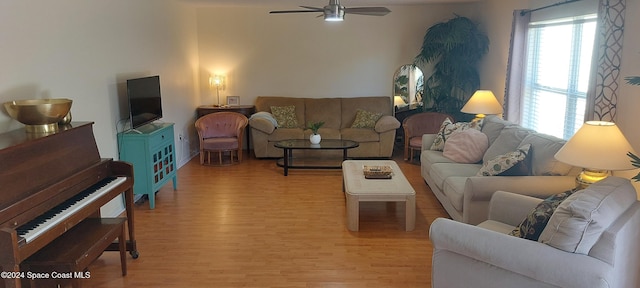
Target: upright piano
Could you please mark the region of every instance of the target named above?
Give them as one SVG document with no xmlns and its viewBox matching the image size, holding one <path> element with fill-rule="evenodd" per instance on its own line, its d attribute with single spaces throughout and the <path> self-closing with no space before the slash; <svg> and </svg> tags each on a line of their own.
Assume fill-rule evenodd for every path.
<svg viewBox="0 0 640 288">
<path fill-rule="evenodd" d="M 32 134 L 20 129 L 0 134 L 0 272 L 20 271 L 20 263 L 87 217 L 100 217 L 100 207 L 124 192 L 128 229 L 127 249 L 134 259 L 138 257 L 134 230 L 133 199 L 133 167 L 128 163 L 100 157 L 94 136 L 92 122 L 73 123 L 59 127 L 59 131 L 51 134 Z M 20 287 L 20 279 L 7 278 L 0 281 L 0 287 Z M 111 249 L 117 250 L 116 244 Z"/>
</svg>

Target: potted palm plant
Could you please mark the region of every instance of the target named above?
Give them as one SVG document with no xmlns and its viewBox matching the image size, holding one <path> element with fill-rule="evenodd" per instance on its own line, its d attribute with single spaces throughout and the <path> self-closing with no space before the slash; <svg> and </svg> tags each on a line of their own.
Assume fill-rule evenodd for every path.
<svg viewBox="0 0 640 288">
<path fill-rule="evenodd" d="M 319 144 L 321 140 L 321 136 L 318 132 L 318 130 L 326 123 L 322 121 L 316 122 L 312 122 L 310 121 L 306 127 L 312 131 L 312 133 L 310 136 L 310 140 L 311 144 Z"/>
<path fill-rule="evenodd" d="M 627 155 L 631 158 L 631 162 L 634 167 L 639 168 L 640 168 L 640 157 L 631 152 L 628 152 Z M 628 84 L 640 86 L 640 76 L 630 76 L 625 78 Z M 638 174 L 631 179 L 635 180 L 636 182 L 640 182 L 640 173 L 639 172 Z"/>
<path fill-rule="evenodd" d="M 426 32 L 420 52 L 416 57 L 414 63 L 418 65 L 433 64 L 433 72 L 424 84 L 424 94 L 422 98 L 424 110 L 448 113 L 459 120 L 470 119 L 473 115 L 461 113 L 460 110 L 473 93 L 479 88 L 480 84 L 479 74 L 476 66 L 480 59 L 488 52 L 489 40 L 487 36 L 478 29 L 478 25 L 465 17 L 457 16 L 449 21 L 436 24 L 429 28 Z"/>
</svg>

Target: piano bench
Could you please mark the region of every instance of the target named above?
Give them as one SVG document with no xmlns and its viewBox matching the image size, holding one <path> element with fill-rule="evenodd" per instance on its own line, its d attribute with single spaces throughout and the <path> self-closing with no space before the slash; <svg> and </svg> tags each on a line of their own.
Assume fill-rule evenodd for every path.
<svg viewBox="0 0 640 288">
<path fill-rule="evenodd" d="M 27 273 L 48 273 L 48 279 L 23 279 L 23 287 L 64 287 L 70 283 L 72 287 L 77 288 L 82 286 L 82 279 L 90 278 L 89 274 L 85 273 L 88 266 L 100 256 L 111 243 L 117 238 L 119 243 L 122 275 L 126 276 L 126 249 L 125 226 L 126 218 L 87 218 L 34 254 L 21 263 L 21 270 Z"/>
</svg>

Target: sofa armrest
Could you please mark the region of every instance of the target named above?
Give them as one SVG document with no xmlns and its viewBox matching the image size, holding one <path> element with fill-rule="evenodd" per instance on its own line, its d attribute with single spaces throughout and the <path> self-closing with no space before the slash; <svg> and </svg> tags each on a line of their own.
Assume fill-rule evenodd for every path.
<svg viewBox="0 0 640 288">
<path fill-rule="evenodd" d="M 539 198 L 543 198 L 575 188 L 575 178 L 571 176 L 473 176 L 466 179 L 463 195 L 463 216 L 462 222 L 476 225 L 487 220 L 489 209 L 489 202 L 493 194 L 498 190 Z"/>
<path fill-rule="evenodd" d="M 488 219 L 514 226 L 519 225 L 527 216 L 543 199 L 518 194 L 502 191 L 496 191 L 491 198 L 489 206 L 489 210 Z"/>
<path fill-rule="evenodd" d="M 422 137 L 422 146 L 421 150 L 429 150 L 433 143 L 437 137 L 437 134 L 423 134 Z"/>
<path fill-rule="evenodd" d="M 383 115 L 376 123 L 374 130 L 379 133 L 381 133 L 397 129 L 400 127 L 400 123 L 395 117 L 387 115 Z"/>
<path fill-rule="evenodd" d="M 263 132 L 267 134 L 271 134 L 276 128 L 271 121 L 268 120 L 263 118 L 254 118 L 249 120 L 249 124 L 252 129 L 255 129 Z"/>
<path fill-rule="evenodd" d="M 433 264 L 434 270 L 440 260 L 446 263 L 447 259 L 441 259 L 438 252 L 444 250 L 490 265 L 546 283 L 560 287 L 609 287 L 607 281 L 613 268 L 606 263 L 590 256 L 582 254 L 569 253 L 538 242 L 515 237 L 478 227 L 443 218 L 437 218 L 431 225 L 429 234 L 434 248 Z M 473 269 L 473 267 L 459 267 L 461 271 L 468 269 Z"/>
</svg>

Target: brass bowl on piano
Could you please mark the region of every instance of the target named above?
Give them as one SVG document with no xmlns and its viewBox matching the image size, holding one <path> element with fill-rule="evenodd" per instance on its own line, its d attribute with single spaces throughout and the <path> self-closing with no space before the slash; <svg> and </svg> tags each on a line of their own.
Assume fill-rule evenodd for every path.
<svg viewBox="0 0 640 288">
<path fill-rule="evenodd" d="M 5 108 L 10 116 L 21 123 L 26 125 L 25 130 L 31 133 L 48 133 L 58 131 L 58 123 L 62 121 L 69 115 L 72 103 L 70 99 L 59 98 L 57 99 L 18 100 L 4 103 Z"/>
</svg>

